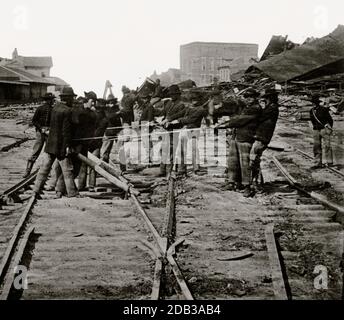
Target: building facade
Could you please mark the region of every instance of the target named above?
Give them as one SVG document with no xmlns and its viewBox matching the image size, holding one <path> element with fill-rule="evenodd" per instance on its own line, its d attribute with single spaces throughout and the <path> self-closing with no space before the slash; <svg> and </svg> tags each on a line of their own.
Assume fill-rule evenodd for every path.
<svg viewBox="0 0 344 320">
<path fill-rule="evenodd" d="M 192 79 L 199 86 L 203 86 L 211 84 L 215 80 L 228 79 L 225 81 L 230 81 L 230 76 L 231 70 L 236 71 L 243 69 L 247 69 L 250 65 L 251 61 L 256 61 L 258 58 L 258 44 L 230 43 L 203 42 L 194 42 L 180 46 L 180 66 L 181 72 L 185 75 L 185 79 Z"/>
<path fill-rule="evenodd" d="M 149 78 L 155 81 L 155 80 L 160 79 L 161 83 L 161 85 L 165 86 L 169 86 L 173 84 L 177 84 L 187 79 L 185 77 L 185 74 L 182 73 L 181 70 L 173 68 L 169 68 L 168 71 L 157 74 L 154 70 L 154 72 Z"/>
<path fill-rule="evenodd" d="M 37 101 L 47 92 L 53 92 L 56 96 L 64 86 L 68 86 L 68 83 L 59 78 L 50 76 L 50 70 L 53 65 L 51 57 L 30 57 L 17 55 L 19 54 L 16 48 L 12 55 L 12 59 L 0 58 L 0 104 L 13 103 L 19 103 Z"/>
</svg>

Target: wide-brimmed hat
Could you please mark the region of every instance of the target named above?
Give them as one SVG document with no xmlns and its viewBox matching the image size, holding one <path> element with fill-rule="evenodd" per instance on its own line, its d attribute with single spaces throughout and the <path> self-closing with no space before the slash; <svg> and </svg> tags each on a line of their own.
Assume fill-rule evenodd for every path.
<svg viewBox="0 0 344 320">
<path fill-rule="evenodd" d="M 95 92 L 91 91 L 87 92 L 84 92 L 85 98 L 89 100 L 89 99 L 96 100 L 97 100 L 97 96 Z"/>
<path fill-rule="evenodd" d="M 73 97 L 77 96 L 74 92 L 72 87 L 66 86 L 67 87 L 63 87 L 62 92 L 61 90 L 60 96 L 73 96 Z"/>
<path fill-rule="evenodd" d="M 113 94 L 109 94 L 106 100 L 106 102 L 112 102 L 117 103 L 118 101 L 119 100 L 115 97 L 114 96 Z"/>
<path fill-rule="evenodd" d="M 320 101 L 321 95 L 318 93 L 313 93 L 309 96 L 311 97 L 311 101 L 316 104 L 316 103 L 320 103 Z"/>
<path fill-rule="evenodd" d="M 44 100 L 54 100 L 56 98 L 53 94 L 49 92 L 50 93 L 46 93 L 42 98 Z"/>
</svg>

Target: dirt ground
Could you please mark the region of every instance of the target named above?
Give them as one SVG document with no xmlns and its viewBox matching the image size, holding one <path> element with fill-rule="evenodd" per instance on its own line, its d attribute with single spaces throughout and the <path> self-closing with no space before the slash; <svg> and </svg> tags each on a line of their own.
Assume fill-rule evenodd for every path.
<svg viewBox="0 0 344 320">
<path fill-rule="evenodd" d="M 33 250 L 33 255 L 28 276 L 28 290 L 24 291 L 22 299 L 149 299 L 151 291 L 155 260 L 154 255 L 144 244 L 149 237 L 142 223 L 133 210 L 133 203 L 129 200 L 97 200 L 86 197 L 82 199 L 60 199 L 40 201 L 34 209 L 31 223 L 35 226 L 35 231 L 39 236 Z"/>
<path fill-rule="evenodd" d="M 335 286 L 328 292 L 313 291 L 312 284 L 314 265 L 319 262 L 328 265 L 330 269 L 331 285 L 340 283 L 341 271 L 338 264 L 338 252 L 332 256 L 321 252 L 340 249 L 334 240 L 340 230 L 335 230 L 319 242 L 314 231 L 299 224 L 287 224 L 297 213 L 285 207 L 287 200 L 278 193 L 290 192 L 282 176 L 274 177 L 274 185 L 263 194 L 247 199 L 240 193 L 221 190 L 225 181 L 222 167 L 210 167 L 215 164 L 208 162 L 208 170 L 206 175 L 192 175 L 177 182 L 176 239 L 185 238 L 185 243 L 178 249 L 177 260 L 196 299 L 274 299 L 269 258 L 266 249 L 265 234 L 266 224 L 273 221 L 271 211 L 281 211 L 285 223 L 276 225 L 283 231 L 280 242 L 283 251 L 296 253 L 298 258 L 288 265 L 288 271 L 297 281 L 293 283 L 300 298 L 337 299 L 340 288 Z M 22 299 L 149 299 L 152 283 L 155 258 L 147 243 L 153 243 L 152 238 L 130 200 L 114 199 L 95 199 L 88 197 L 81 199 L 54 199 L 54 193 L 47 193 L 49 200 L 41 200 L 36 207 L 31 221 L 39 235 L 35 241 L 29 273 L 29 290 L 24 292 Z M 340 190 L 340 181 L 334 183 L 330 174 L 322 169 L 313 173 L 310 169 L 312 163 L 296 156 L 292 149 L 275 154 L 295 177 L 305 183 L 309 189 L 314 189 L 328 196 L 341 205 L 343 200 Z M 1 154 L 1 169 L 6 170 L 8 178 L 1 180 L 2 191 L 20 180 L 34 141 L 29 140 L 18 147 Z M 312 154 L 312 141 L 307 123 L 292 124 L 295 130 L 290 130 L 289 125 L 280 120 L 273 142 L 300 148 Z M 167 181 L 159 178 L 158 183 L 151 194 L 143 193 L 139 198 L 156 228 L 161 232 L 166 203 Z M 0 144 L 6 145 L 26 135 L 32 137 L 34 130 L 21 120 L 1 119 Z M 341 133 L 339 129 L 334 142 L 335 162 L 342 165 L 342 151 L 340 145 Z M 142 181 L 156 181 L 157 167 L 142 171 Z M 268 182 L 272 164 L 266 161 L 264 172 Z"/>
<path fill-rule="evenodd" d="M 256 199 L 246 199 L 239 193 L 227 191 L 221 191 L 221 187 L 224 181 L 220 178 L 205 176 L 194 176 L 183 181 L 182 186 L 186 192 L 178 196 L 177 207 L 177 237 L 186 239 L 184 247 L 178 253 L 178 260 L 194 294 L 196 299 L 273 299 L 269 260 L 266 250 L 264 233 L 266 228 L 260 216 L 264 213 L 264 207 L 259 205 Z M 252 253 L 245 259 L 233 261 L 225 261 L 233 257 Z"/>
</svg>

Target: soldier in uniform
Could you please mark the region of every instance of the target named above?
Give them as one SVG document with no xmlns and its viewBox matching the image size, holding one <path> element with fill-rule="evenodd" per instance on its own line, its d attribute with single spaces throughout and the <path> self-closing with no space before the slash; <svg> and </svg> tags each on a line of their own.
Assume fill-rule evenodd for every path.
<svg viewBox="0 0 344 320">
<path fill-rule="evenodd" d="M 118 135 L 121 130 L 122 125 L 120 115 L 118 114 L 119 108 L 118 100 L 110 93 L 106 101 L 106 107 L 104 111 L 107 122 L 107 126 L 101 149 L 101 157 L 103 161 L 109 163 L 110 155 L 112 149 L 115 142 L 116 146 L 118 138 Z"/>
<path fill-rule="evenodd" d="M 246 106 L 241 111 L 239 115 L 233 116 L 230 120 L 225 123 L 225 127 L 233 129 L 232 137 L 230 142 L 228 160 L 228 181 L 227 190 L 244 190 L 244 196 L 249 197 L 254 195 L 254 191 L 251 187 L 250 153 L 258 124 L 258 119 L 262 109 L 259 107 L 257 99 L 260 93 L 250 87 L 244 94 Z"/>
<path fill-rule="evenodd" d="M 313 148 L 316 164 L 311 168 L 316 169 L 320 168 L 324 165 L 329 167 L 333 166 L 333 154 L 331 144 L 331 138 L 333 131 L 333 120 L 328 107 L 322 106 L 320 102 L 320 96 L 315 93 L 312 97 L 312 101 L 315 105 L 310 111 L 310 117 L 313 127 L 313 135 L 314 141 Z M 325 165 L 323 162 L 322 145 L 324 145 L 324 155 Z"/>
<path fill-rule="evenodd" d="M 251 151 L 250 156 L 250 165 L 252 173 L 252 182 L 256 187 L 260 172 L 260 165 L 261 157 L 264 151 L 267 147 L 271 140 L 275 129 L 279 114 L 278 96 L 278 92 L 273 89 L 267 89 L 261 96 L 259 100 L 259 104 L 262 110 L 260 117 L 258 119 L 258 124 L 254 138 L 255 138 Z"/>
<path fill-rule="evenodd" d="M 164 106 L 159 115 L 164 117 L 161 123 L 163 127 L 169 131 L 168 137 L 165 133 L 162 145 L 162 154 L 160 168 L 160 176 L 164 176 L 170 173 L 175 159 L 175 149 L 177 148 L 179 137 L 179 132 L 174 132 L 173 134 L 173 129 L 178 129 L 183 126 L 179 123 L 173 123 L 173 121 L 178 119 L 184 117 L 186 109 L 184 104 L 181 100 L 181 92 L 178 85 L 171 85 L 168 89 L 168 94 L 171 99 Z"/>
<path fill-rule="evenodd" d="M 60 95 L 61 101 L 55 105 L 51 113 L 50 130 L 44 151 L 44 158 L 36 179 L 34 187 L 34 192 L 38 195 L 41 191 L 48 176 L 55 159 L 57 159 L 61 169 L 61 176 L 59 177 L 56 189 L 58 196 L 62 196 L 66 191 L 68 197 L 73 197 L 78 195 L 78 192 L 74 182 L 73 165 L 71 158 L 71 150 L 70 150 L 72 138 L 72 109 L 75 95 L 73 89 L 70 87 L 64 87 Z"/>
<path fill-rule="evenodd" d="M 35 112 L 33 117 L 32 122 L 36 130 L 36 139 L 33 147 L 32 156 L 28 159 L 25 173 L 23 177 L 24 178 L 28 177 L 30 174 L 34 164 L 39 156 L 48 137 L 50 124 L 51 112 L 53 107 L 55 96 L 51 93 L 47 93 L 42 99 L 46 102 L 37 108 Z"/>
</svg>

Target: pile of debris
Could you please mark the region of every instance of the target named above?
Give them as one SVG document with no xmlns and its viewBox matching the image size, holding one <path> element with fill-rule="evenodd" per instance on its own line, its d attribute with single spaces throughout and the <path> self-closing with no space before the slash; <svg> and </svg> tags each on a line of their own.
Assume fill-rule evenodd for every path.
<svg viewBox="0 0 344 320">
<path fill-rule="evenodd" d="M 294 44 L 285 37 L 273 36 L 260 61 L 250 67 L 238 78 L 230 82 L 215 83 L 209 86 L 183 88 L 183 94 L 186 98 L 192 93 L 198 94 L 201 98 L 206 99 L 212 96 L 219 96 L 224 100 L 232 96 L 239 96 L 249 87 L 262 91 L 274 87 L 281 91 L 280 100 L 282 108 L 290 109 L 295 108 L 300 110 L 297 118 L 303 119 L 303 114 L 308 114 L 309 109 L 312 105 L 309 98 L 310 94 L 317 93 L 322 97 L 323 102 L 329 105 L 334 113 L 344 113 L 344 25 L 339 25 L 332 33 L 319 39 L 310 38 L 301 45 Z M 293 114 L 290 110 L 286 114 Z"/>
</svg>

